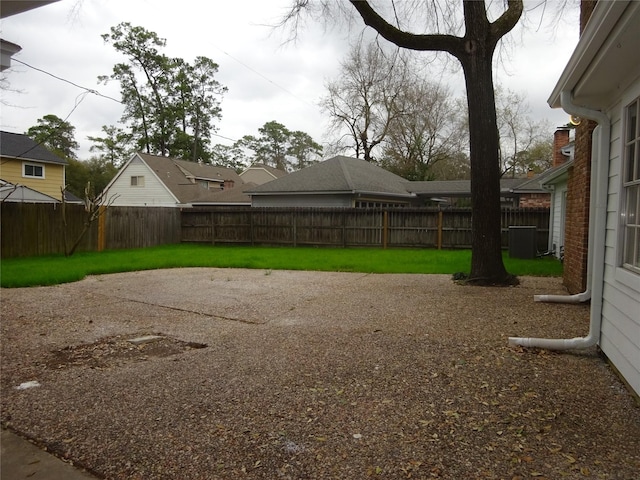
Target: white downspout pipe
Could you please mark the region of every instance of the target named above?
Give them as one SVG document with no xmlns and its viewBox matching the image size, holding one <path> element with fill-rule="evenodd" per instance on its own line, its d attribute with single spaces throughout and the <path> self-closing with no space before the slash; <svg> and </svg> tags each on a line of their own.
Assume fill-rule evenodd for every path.
<svg viewBox="0 0 640 480">
<path fill-rule="evenodd" d="M 560 97 L 562 107 L 567 113 L 595 121 L 599 124 L 594 131 L 592 147 L 592 152 L 590 192 L 590 202 L 587 267 L 587 289 L 582 293 L 570 296 L 554 295 L 542 295 L 534 296 L 534 301 L 551 301 L 567 303 L 577 303 L 591 298 L 590 319 L 589 331 L 587 337 L 578 337 L 570 339 L 554 339 L 509 337 L 509 345 L 560 350 L 587 348 L 598 343 L 600 335 L 605 251 L 606 217 L 606 206 L 608 190 L 608 161 L 610 137 L 610 121 L 608 116 L 599 110 L 590 109 L 573 104 L 571 92 L 563 91 Z"/>
</svg>

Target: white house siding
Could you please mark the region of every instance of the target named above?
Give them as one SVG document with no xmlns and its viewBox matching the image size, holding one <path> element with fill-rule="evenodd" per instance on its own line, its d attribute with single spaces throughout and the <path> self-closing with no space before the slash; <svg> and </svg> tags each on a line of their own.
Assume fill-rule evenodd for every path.
<svg viewBox="0 0 640 480">
<path fill-rule="evenodd" d="M 111 205 L 118 206 L 146 206 L 173 207 L 177 206 L 177 202 L 164 185 L 160 182 L 156 176 L 140 158 L 136 156 L 123 170 L 119 176 L 110 187 L 107 198 L 118 196 Z M 130 180 L 132 176 L 144 176 L 144 187 L 133 187 Z"/>
<path fill-rule="evenodd" d="M 255 207 L 353 207 L 352 197 L 348 195 L 316 195 L 311 194 L 307 195 L 252 195 L 252 206 Z"/>
<path fill-rule="evenodd" d="M 551 213 L 552 217 L 549 248 L 551 250 L 555 250 L 555 256 L 560 259 L 561 249 L 564 245 L 564 234 L 566 198 L 565 198 L 567 191 L 567 184 L 566 180 L 559 182 L 554 185 L 554 189 L 552 193 L 551 202 L 552 209 Z"/>
<path fill-rule="evenodd" d="M 619 212 L 621 207 L 620 196 L 622 177 L 622 164 L 621 160 L 622 146 L 622 127 L 621 116 L 625 106 L 640 94 L 640 78 L 622 96 L 622 100 L 608 111 L 612 121 L 611 134 L 607 210 L 607 220 L 605 244 L 605 262 L 601 332 L 600 337 L 600 346 L 602 350 L 636 393 L 640 394 L 640 275 L 620 267 L 620 221 Z"/>
</svg>

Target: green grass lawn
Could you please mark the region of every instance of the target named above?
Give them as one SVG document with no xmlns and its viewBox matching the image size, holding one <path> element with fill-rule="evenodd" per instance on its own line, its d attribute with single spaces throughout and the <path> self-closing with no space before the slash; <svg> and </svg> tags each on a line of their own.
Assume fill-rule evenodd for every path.
<svg viewBox="0 0 640 480">
<path fill-rule="evenodd" d="M 8 288 L 48 285 L 78 281 L 89 275 L 167 268 L 196 267 L 243 268 L 276 270 L 280 269 L 380 273 L 450 274 L 470 271 L 471 250 L 399 249 L 355 248 L 351 249 L 336 248 L 221 246 L 179 244 L 140 249 L 112 250 L 101 252 L 77 253 L 68 258 L 61 255 L 3 259 L 0 264 L 0 286 Z M 561 276 L 562 264 L 554 258 L 548 258 L 527 260 L 510 258 L 505 252 L 504 260 L 507 271 L 518 276 Z"/>
</svg>

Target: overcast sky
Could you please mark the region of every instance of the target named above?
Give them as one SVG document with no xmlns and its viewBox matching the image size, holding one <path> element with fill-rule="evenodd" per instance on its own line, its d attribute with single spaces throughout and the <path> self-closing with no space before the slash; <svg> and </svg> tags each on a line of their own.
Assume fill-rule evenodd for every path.
<svg viewBox="0 0 640 480">
<path fill-rule="evenodd" d="M 98 75 L 111 75 L 113 66 L 124 59 L 100 37 L 118 23 L 127 22 L 154 32 L 167 41 L 166 55 L 192 61 L 197 56 L 209 57 L 219 64 L 218 81 L 229 89 L 222 101 L 222 120 L 217 124 L 219 137 L 213 137 L 212 143 L 230 144 L 244 135 L 258 135 L 257 129 L 268 121 L 276 120 L 291 130 L 303 130 L 319 142 L 323 142 L 327 121 L 318 106 L 326 81 L 337 76 L 340 64 L 349 49 L 349 41 L 361 32 L 361 27 L 326 29 L 311 22 L 302 30 L 296 43 L 283 44 L 286 32 L 270 28 L 282 15 L 292 0 L 199 1 L 195 0 L 63 0 L 56 3 L 3 19 L 1 27 L 2 38 L 20 45 L 23 49 L 13 58 L 49 73 L 44 73 L 16 62 L 3 74 L 10 90 L 3 89 L 0 129 L 21 134 L 45 115 L 53 114 L 66 119 L 76 128 L 76 139 L 80 144 L 79 159 L 88 159 L 90 143 L 86 136 L 101 136 L 102 125 L 118 125 L 123 106 L 113 100 L 89 93 L 67 81 L 119 100 L 119 85 L 116 81 L 106 85 L 96 83 Z M 568 117 L 563 111 L 549 109 L 546 101 L 578 41 L 577 10 L 565 11 L 565 19 L 553 30 L 546 26 L 553 14 L 555 1 L 548 0 L 542 27 L 538 21 L 542 6 L 529 13 L 528 28 L 519 27 L 511 35 L 515 43 L 506 62 L 496 67 L 496 82 L 513 91 L 525 93 L 534 119 L 547 119 L 553 127 L 567 123 Z M 457 89 L 458 96 L 464 94 L 461 72 L 442 77 L 433 72 L 434 76 Z M 524 2 L 529 9 L 541 2 L 533 0 Z"/>
</svg>

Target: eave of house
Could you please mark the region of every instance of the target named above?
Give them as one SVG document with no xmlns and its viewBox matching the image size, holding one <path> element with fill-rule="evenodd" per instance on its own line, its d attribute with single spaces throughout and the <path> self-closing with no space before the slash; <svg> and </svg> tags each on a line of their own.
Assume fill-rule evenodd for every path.
<svg viewBox="0 0 640 480">
<path fill-rule="evenodd" d="M 11 67 L 11 60 L 12 56 L 21 50 L 21 47 L 18 45 L 0 38 L 0 71 L 3 71 Z"/>
<path fill-rule="evenodd" d="M 0 10 L 0 18 L 5 18 L 16 14 L 23 13 L 30 10 L 41 7 L 45 5 L 57 2 L 58 0 L 3 0 L 1 9 Z"/>
<path fill-rule="evenodd" d="M 573 104 L 594 109 L 603 109 L 611 105 L 616 96 L 627 87 L 640 75 L 640 63 L 638 59 L 640 44 L 640 2 L 629 0 L 599 1 L 568 63 L 548 100 L 548 104 L 553 108 L 561 108 L 560 97 L 563 91 L 571 91 Z"/>
<path fill-rule="evenodd" d="M 543 177 L 540 182 L 542 188 L 547 188 L 552 185 L 565 181 L 568 177 L 568 172 L 569 168 L 573 165 L 573 160 L 570 160 L 557 167 Z"/>
<path fill-rule="evenodd" d="M 0 18 L 4 18 L 38 8 L 48 4 L 56 2 L 60 0 L 3 0 L 0 9 Z M 21 50 L 20 46 L 16 44 L 0 38 L 0 71 L 3 71 L 11 67 L 11 59 L 13 55 Z"/>
<path fill-rule="evenodd" d="M 250 190 L 245 192 L 247 194 L 251 196 L 288 196 L 311 195 L 353 195 L 358 192 L 352 190 L 336 191 L 280 191 L 258 192 Z"/>
</svg>

